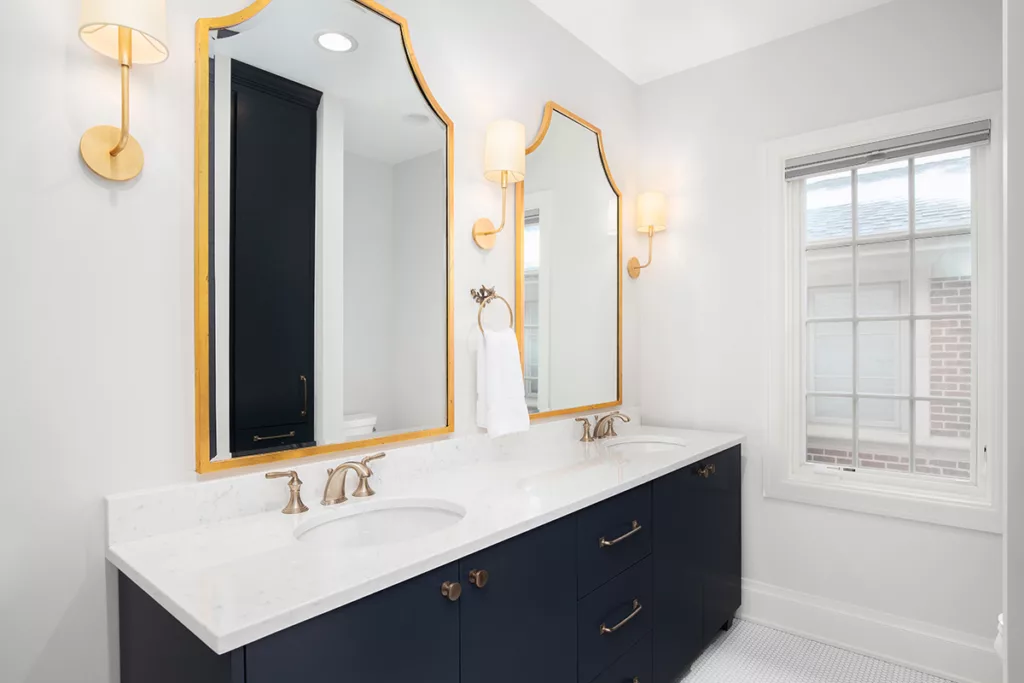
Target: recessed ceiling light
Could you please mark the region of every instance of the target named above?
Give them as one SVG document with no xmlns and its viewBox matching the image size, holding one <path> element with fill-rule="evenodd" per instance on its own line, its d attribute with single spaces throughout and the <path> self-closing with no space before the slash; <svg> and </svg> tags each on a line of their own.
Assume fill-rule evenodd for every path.
<svg viewBox="0 0 1024 683">
<path fill-rule="evenodd" d="M 350 52 L 355 50 L 358 45 L 354 38 L 347 35 L 335 32 L 327 32 L 317 35 L 317 43 L 323 48 L 329 51 L 336 52 Z"/>
<path fill-rule="evenodd" d="M 411 113 L 406 115 L 402 118 L 407 122 L 414 125 L 425 125 L 430 123 L 430 117 L 425 114 L 419 113 Z"/>
</svg>

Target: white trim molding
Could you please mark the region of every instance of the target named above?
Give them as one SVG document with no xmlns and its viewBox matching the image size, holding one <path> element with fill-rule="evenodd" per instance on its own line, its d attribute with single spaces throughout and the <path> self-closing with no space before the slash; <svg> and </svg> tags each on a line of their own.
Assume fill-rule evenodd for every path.
<svg viewBox="0 0 1024 683">
<path fill-rule="evenodd" d="M 981 637 L 837 601 L 829 600 L 765 583 L 744 578 L 742 589 L 743 606 L 737 616 L 742 619 L 924 672 L 960 683 L 992 683 L 1001 677 L 1001 663 L 991 641 Z"/>
<path fill-rule="evenodd" d="M 771 235 L 767 286 L 771 304 L 766 311 L 769 350 L 768 451 L 763 461 L 764 497 L 995 533 L 1003 532 L 1002 443 L 997 437 L 1002 431 L 1002 267 L 999 247 L 1002 238 L 1001 203 L 1002 126 L 1001 93 L 995 92 L 768 143 L 760 149 L 765 172 L 763 215 Z M 794 416 L 805 400 L 802 383 L 803 293 L 803 240 L 792 228 L 792 184 L 785 181 L 786 160 L 983 119 L 992 120 L 992 144 L 979 149 L 973 172 L 977 180 L 973 205 L 977 224 L 974 261 L 976 309 L 979 322 L 975 331 L 975 424 L 977 465 L 971 482 L 943 481 L 933 478 L 806 465 L 804 427 Z"/>
</svg>

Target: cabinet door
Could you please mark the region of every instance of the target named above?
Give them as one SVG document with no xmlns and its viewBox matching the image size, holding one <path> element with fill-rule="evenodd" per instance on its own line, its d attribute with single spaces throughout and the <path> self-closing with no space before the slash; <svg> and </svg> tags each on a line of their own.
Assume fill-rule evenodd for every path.
<svg viewBox="0 0 1024 683">
<path fill-rule="evenodd" d="M 653 539 L 654 645 L 654 683 L 671 683 L 687 670 L 702 650 L 702 586 L 706 531 L 711 520 L 706 514 L 704 495 L 699 486 L 695 486 L 695 471 L 687 468 L 662 477 L 654 482 L 652 506 Z"/>
<path fill-rule="evenodd" d="M 465 558 L 460 563 L 460 580 L 464 591 L 460 603 L 461 625 L 461 683 L 564 683 L 576 680 L 576 569 L 575 517 L 569 516 Z M 488 579 L 483 588 L 473 584 L 469 573 L 475 570 L 487 571 Z"/>
<path fill-rule="evenodd" d="M 704 461 L 705 466 L 714 465 L 708 477 L 701 479 L 703 516 L 708 521 L 704 528 L 703 561 L 703 639 L 706 644 L 715 638 L 722 627 L 733 618 L 741 603 L 741 545 L 740 448 L 737 446 Z"/>
<path fill-rule="evenodd" d="M 246 683 L 279 683 L 291 681 L 319 681 L 323 683 L 397 683 L 407 681 L 429 681 L 433 683 L 459 683 L 459 605 L 441 594 L 441 583 L 458 580 L 458 565 L 452 563 L 319 617 L 295 626 L 246 646 Z"/>
</svg>

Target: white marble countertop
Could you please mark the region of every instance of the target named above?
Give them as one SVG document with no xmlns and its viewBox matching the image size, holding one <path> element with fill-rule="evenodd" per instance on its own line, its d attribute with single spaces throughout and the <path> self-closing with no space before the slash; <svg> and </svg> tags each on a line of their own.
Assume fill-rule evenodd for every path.
<svg viewBox="0 0 1024 683">
<path fill-rule="evenodd" d="M 646 434 L 676 437 L 687 445 L 656 452 L 613 454 L 606 450 L 608 442 L 580 443 L 573 437 L 546 438 L 523 449 L 420 472 L 414 477 L 391 476 L 373 483 L 378 495 L 369 499 L 350 499 L 342 508 L 401 498 L 442 499 L 466 510 L 465 518 L 452 526 L 408 542 L 350 549 L 295 538 L 295 528 L 320 515 L 334 514 L 337 509 L 318 505 L 322 486 L 304 486 L 303 494 L 310 511 L 300 515 L 284 515 L 277 511 L 252 514 L 145 537 L 115 541 L 107 548 L 107 558 L 216 652 L 222 654 L 416 576 L 686 466 L 743 441 L 740 435 L 710 432 L 645 427 L 629 430 L 632 437 Z M 286 487 L 279 486 L 271 503 L 277 507 L 286 500 Z"/>
</svg>

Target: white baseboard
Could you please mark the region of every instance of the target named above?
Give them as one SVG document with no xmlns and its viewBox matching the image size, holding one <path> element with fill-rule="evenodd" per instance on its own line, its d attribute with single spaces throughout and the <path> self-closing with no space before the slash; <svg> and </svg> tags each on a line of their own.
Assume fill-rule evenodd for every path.
<svg viewBox="0 0 1024 683">
<path fill-rule="evenodd" d="M 1002 666 L 992 642 L 981 637 L 848 604 L 829 600 L 756 581 L 744 579 L 742 590 L 743 605 L 737 616 L 743 619 L 824 643 L 888 661 L 961 683 L 999 683 L 1002 679 Z"/>
</svg>

